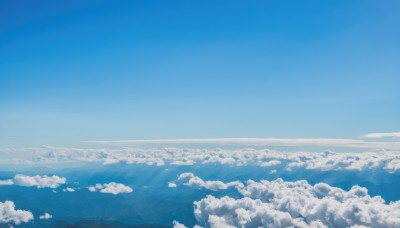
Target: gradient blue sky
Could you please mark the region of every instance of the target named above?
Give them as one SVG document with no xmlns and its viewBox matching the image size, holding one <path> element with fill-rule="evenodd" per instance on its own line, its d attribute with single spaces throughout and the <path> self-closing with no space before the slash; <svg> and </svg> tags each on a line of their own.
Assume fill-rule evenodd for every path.
<svg viewBox="0 0 400 228">
<path fill-rule="evenodd" d="M 365 133 L 399 131 L 400 124 L 400 2 L 395 0 L 381 1 L 356 0 L 308 1 L 152 1 L 7 1 L 0 1 L 0 146 L 73 145 L 85 140 L 106 140 L 172 138 L 253 137 L 356 137 Z"/>
</svg>

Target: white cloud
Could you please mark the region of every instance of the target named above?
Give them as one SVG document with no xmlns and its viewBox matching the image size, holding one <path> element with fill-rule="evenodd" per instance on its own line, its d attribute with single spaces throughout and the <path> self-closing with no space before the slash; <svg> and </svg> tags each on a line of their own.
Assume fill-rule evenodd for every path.
<svg viewBox="0 0 400 228">
<path fill-rule="evenodd" d="M 33 214 L 29 211 L 21 210 L 17 210 L 16 211 L 14 202 L 10 201 L 5 201 L 4 203 L 0 201 L 0 223 L 13 223 L 17 225 L 28 222 L 34 219 L 34 218 Z"/>
<path fill-rule="evenodd" d="M 64 148 L 52 147 L 45 147 L 28 150 L 23 150 L 19 153 L 30 154 L 35 154 L 34 158 L 27 158 L 24 160 L 19 160 L 20 164 L 33 163 L 37 164 L 58 163 L 72 163 L 93 162 L 107 164 L 113 163 L 140 164 L 155 165 L 159 166 L 164 165 L 185 165 L 216 164 L 242 166 L 249 165 L 267 166 L 280 165 L 288 170 L 296 168 L 301 168 L 319 170 L 364 170 L 381 169 L 391 173 L 400 171 L 400 150 L 384 151 L 354 152 L 344 152 L 340 153 L 328 152 L 285 152 L 267 149 L 202 149 L 174 148 L 154 149 L 126 148 L 92 149 Z M 4 160 L 0 159 L 0 164 L 14 164 L 9 160 Z M 4 185 L 8 183 L 0 183 Z"/>
<path fill-rule="evenodd" d="M 30 187 L 34 186 L 38 188 L 55 188 L 59 187 L 59 185 L 67 183 L 66 182 L 66 178 L 53 175 L 53 176 L 42 175 L 44 176 L 37 175 L 33 176 L 28 176 L 20 174 L 16 174 L 13 179 L 3 180 L 0 181 L 0 185 L 13 185 Z"/>
<path fill-rule="evenodd" d="M 4 185 L 7 186 L 13 185 L 14 183 L 12 179 L 9 179 L 5 180 L 0 180 L 0 186 Z"/>
<path fill-rule="evenodd" d="M 354 186 L 348 191 L 321 183 L 312 186 L 305 181 L 286 182 L 281 179 L 273 181 L 264 181 L 257 182 L 249 180 L 245 186 L 237 188 L 244 198 L 236 199 L 227 196 L 219 198 L 210 195 L 200 201 L 194 202 L 195 207 L 194 214 L 199 223 L 212 227 L 243 227 L 256 227 L 261 224 L 265 227 L 348 227 L 354 226 L 381 227 L 400 227 L 400 201 L 392 202 L 388 204 L 379 196 L 373 197 L 369 196 L 367 189 L 358 186 Z"/>
<path fill-rule="evenodd" d="M 363 135 L 363 137 L 368 138 L 375 138 L 373 139 L 382 138 L 400 138 L 400 132 L 391 132 L 387 133 L 371 133 Z"/>
<path fill-rule="evenodd" d="M 131 187 L 123 185 L 123 184 L 112 182 L 111 182 L 107 184 L 97 184 L 94 186 L 89 186 L 88 189 L 89 191 L 94 192 L 99 191 L 102 193 L 107 193 L 116 195 L 122 193 L 130 193 L 134 190 Z"/>
<path fill-rule="evenodd" d="M 205 188 L 213 191 L 222 190 L 232 187 L 242 187 L 243 185 L 244 184 L 238 181 L 235 181 L 227 183 L 223 183 L 222 181 L 205 181 L 191 173 L 187 172 L 188 173 L 183 173 L 179 176 L 177 181 L 181 181 L 183 180 L 187 181 L 183 184 L 189 186 L 197 186 Z"/>
<path fill-rule="evenodd" d="M 200 145 L 198 144 L 207 145 L 232 145 L 255 146 L 321 146 L 338 147 L 361 148 L 388 149 L 400 149 L 400 143 L 396 142 L 371 142 L 358 139 L 324 138 L 210 138 L 206 139 L 168 139 L 146 140 L 127 140 L 105 141 L 83 141 L 87 143 L 106 145 L 124 145 L 122 146 L 131 145 L 188 145 L 193 144 Z"/>
<path fill-rule="evenodd" d="M 267 162 L 263 162 L 259 165 L 262 167 L 276 166 L 281 164 L 281 161 L 277 160 L 272 160 Z"/>
<path fill-rule="evenodd" d="M 68 187 L 62 190 L 65 192 L 75 192 L 75 189 Z"/>
<path fill-rule="evenodd" d="M 178 161 L 173 161 L 169 164 L 173 165 L 184 166 L 196 164 L 195 163 L 193 160 L 176 160 Z"/>
<path fill-rule="evenodd" d="M 173 223 L 173 228 L 188 228 L 183 224 L 179 223 L 178 221 L 174 220 Z"/>
<path fill-rule="evenodd" d="M 176 188 L 177 186 L 175 183 L 169 182 L 168 185 L 169 188 Z"/>
<path fill-rule="evenodd" d="M 43 215 L 39 216 L 39 219 L 45 220 L 53 218 L 51 217 L 53 216 L 48 213 L 46 213 Z"/>
</svg>

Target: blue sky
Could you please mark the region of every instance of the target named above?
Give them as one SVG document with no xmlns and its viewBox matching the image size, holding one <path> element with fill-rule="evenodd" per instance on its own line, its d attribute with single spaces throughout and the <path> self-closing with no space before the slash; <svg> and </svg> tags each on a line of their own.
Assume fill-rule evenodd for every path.
<svg viewBox="0 0 400 228">
<path fill-rule="evenodd" d="M 398 1 L 341 1 L 118 1 L 0 1 L 0 146 L 72 145 L 87 140 L 109 140 L 134 139 L 240 137 L 356 137 L 366 133 L 400 131 L 400 32 L 398 28 L 400 18 Z"/>
</svg>

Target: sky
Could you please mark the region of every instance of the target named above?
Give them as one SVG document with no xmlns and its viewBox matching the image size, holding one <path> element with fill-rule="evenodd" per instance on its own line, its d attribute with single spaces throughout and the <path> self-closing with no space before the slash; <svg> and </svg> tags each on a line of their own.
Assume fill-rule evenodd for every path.
<svg viewBox="0 0 400 228">
<path fill-rule="evenodd" d="M 282 138 L 304 137 L 319 138 L 355 138 L 368 133 L 400 131 L 400 28 L 399 2 L 394 0 L 382 1 L 357 0 L 319 1 L 188 1 L 22 1 L 0 1 L 0 147 L 15 147 L 49 145 L 76 145 L 84 141 L 207 138 L 275 137 Z"/>
</svg>

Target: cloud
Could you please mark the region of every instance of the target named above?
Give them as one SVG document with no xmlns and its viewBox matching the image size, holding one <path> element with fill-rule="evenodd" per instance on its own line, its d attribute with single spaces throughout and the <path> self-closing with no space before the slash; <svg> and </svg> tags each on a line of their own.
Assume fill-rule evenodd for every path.
<svg viewBox="0 0 400 228">
<path fill-rule="evenodd" d="M 68 187 L 62 190 L 65 192 L 75 192 L 75 189 Z"/>
<path fill-rule="evenodd" d="M 244 183 L 237 181 L 226 183 L 221 182 L 223 181 L 205 181 L 191 173 L 187 172 L 188 173 L 183 173 L 178 177 L 177 181 L 181 181 L 183 180 L 187 181 L 183 185 L 190 186 L 196 186 L 205 188 L 213 191 L 222 190 L 232 187 L 242 187 Z"/>
<path fill-rule="evenodd" d="M 2 185 L 9 186 L 14 184 L 13 180 L 12 179 L 9 179 L 5 180 L 0 180 L 0 187 Z"/>
<path fill-rule="evenodd" d="M 352 153 L 334 153 L 330 152 L 328 153 L 315 153 L 295 154 L 294 156 L 290 157 L 286 166 L 287 169 L 298 168 L 300 167 L 313 170 L 321 170 L 325 171 L 330 170 L 356 170 L 360 171 L 365 170 L 371 170 L 382 169 L 387 171 L 391 173 L 396 172 L 400 170 L 399 161 L 400 163 L 400 154 L 397 152 L 388 152 L 390 153 L 382 152 Z"/>
<path fill-rule="evenodd" d="M 196 163 L 192 160 L 175 160 L 177 161 L 173 161 L 169 164 L 173 165 L 184 166 L 192 165 Z"/>
<path fill-rule="evenodd" d="M 175 183 L 169 182 L 168 185 L 169 188 L 176 188 L 177 186 Z"/>
<path fill-rule="evenodd" d="M 194 213 L 198 222 L 203 225 L 213 227 L 257 227 L 261 225 L 265 227 L 356 227 L 364 226 L 369 227 L 400 227 L 400 201 L 392 202 L 388 204 L 379 196 L 371 197 L 365 187 L 353 186 L 348 192 L 324 183 L 319 183 L 313 186 L 306 181 L 286 182 L 281 179 L 273 181 L 269 181 L 263 180 L 259 182 L 249 180 L 244 187 L 237 187 L 238 191 L 243 195 L 243 198 L 236 199 L 228 196 L 217 198 L 210 195 L 194 203 L 195 208 Z"/>
<path fill-rule="evenodd" d="M 39 219 L 45 220 L 53 218 L 51 217 L 53 216 L 48 213 L 46 213 L 43 215 L 39 216 Z"/>
<path fill-rule="evenodd" d="M 21 210 L 17 210 L 16 211 L 14 202 L 10 201 L 5 201 L 4 203 L 0 201 L 0 223 L 13 223 L 17 225 L 28 222 L 34 219 L 34 218 L 33 214 L 29 211 Z"/>
<path fill-rule="evenodd" d="M 173 223 L 173 228 L 188 228 L 183 224 L 179 223 L 178 221 L 174 220 Z"/>
<path fill-rule="evenodd" d="M 146 140 L 127 140 L 105 141 L 83 141 L 87 143 L 105 145 L 121 145 L 125 146 L 130 145 L 188 145 L 192 144 L 197 145 L 219 145 L 264 146 L 313 146 L 336 147 L 359 148 L 386 149 L 400 149 L 400 142 L 373 142 L 356 139 L 318 138 L 209 138 L 207 139 L 168 139 Z"/>
<path fill-rule="evenodd" d="M 263 162 L 259 165 L 262 167 L 276 166 L 281 164 L 281 161 L 277 160 L 272 160 L 267 162 Z"/>
<path fill-rule="evenodd" d="M 297 168 L 302 168 L 314 170 L 383 170 L 392 173 L 400 171 L 400 150 L 357 152 L 343 152 L 339 153 L 329 152 L 308 152 L 304 151 L 292 152 L 286 152 L 268 149 L 206 149 L 184 148 L 165 148 L 161 149 L 149 148 L 145 149 L 137 148 L 122 148 L 94 149 L 64 148 L 56 147 L 44 147 L 40 148 L 36 148 L 16 150 L 12 150 L 13 152 L 27 154 L 34 154 L 34 156 L 16 161 L 8 160 L 0 160 L 0 164 L 47 164 L 70 163 L 94 163 L 113 164 L 118 163 L 155 165 L 159 166 L 166 165 L 189 165 L 210 164 L 233 165 L 238 166 L 255 165 L 267 167 L 278 166 L 287 170 L 291 170 Z M 0 149 L 0 154 L 11 151 Z M 0 184 L 6 185 L 7 182 L 1 183 Z"/>
<path fill-rule="evenodd" d="M 371 138 L 375 139 L 380 138 L 400 138 L 400 132 L 391 132 L 387 133 L 371 133 L 363 135 L 363 137 L 367 138 Z"/>
<path fill-rule="evenodd" d="M 42 176 L 38 175 L 32 176 L 28 176 L 20 174 L 16 174 L 13 179 L 3 180 L 0 181 L 0 185 L 13 185 L 30 187 L 35 186 L 38 188 L 55 188 L 59 187 L 59 185 L 67 183 L 66 182 L 66 178 L 57 176 L 56 175 L 50 176 L 44 175 Z"/>
<path fill-rule="evenodd" d="M 107 184 L 97 184 L 94 186 L 92 186 L 88 187 L 88 190 L 92 192 L 100 191 L 102 193 L 107 193 L 116 195 L 122 193 L 130 193 L 134 190 L 131 187 L 123 185 L 123 184 L 112 182 L 111 182 Z"/>
</svg>

